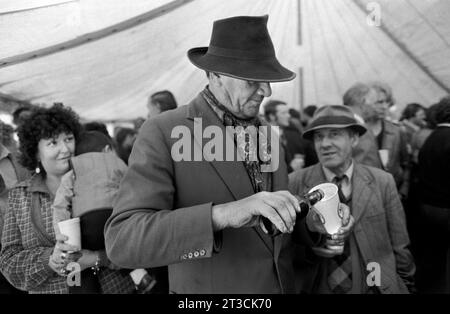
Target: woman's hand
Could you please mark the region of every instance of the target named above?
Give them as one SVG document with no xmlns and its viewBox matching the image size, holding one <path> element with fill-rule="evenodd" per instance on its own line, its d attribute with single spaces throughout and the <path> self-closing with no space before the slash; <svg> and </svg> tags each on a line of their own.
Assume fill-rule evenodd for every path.
<svg viewBox="0 0 450 314">
<path fill-rule="evenodd" d="M 78 253 L 82 253 L 81 254 L 77 256 L 73 256 L 73 258 L 74 258 L 78 257 L 76 261 L 80 266 L 80 270 L 82 271 L 88 268 L 95 266 L 96 263 L 98 258 L 98 254 L 96 251 L 92 251 L 83 249 Z M 77 252 L 76 253 L 72 253 L 69 255 L 77 254 Z"/>
<path fill-rule="evenodd" d="M 74 261 L 78 258 L 77 253 L 67 253 L 70 252 L 76 252 L 77 248 L 71 245 L 63 243 L 69 238 L 61 234 L 56 236 L 56 244 L 53 250 L 53 252 L 50 256 L 49 261 L 49 267 L 59 275 L 64 277 L 66 274 L 66 268 L 68 264 Z"/>
<path fill-rule="evenodd" d="M 81 256 L 77 259 L 77 263 L 79 263 L 81 270 L 96 266 L 101 267 L 109 267 L 110 263 L 108 259 L 104 250 L 102 251 L 96 251 L 86 250 L 84 249 L 79 252 L 73 253 L 70 255 L 74 254 L 81 253 Z"/>
<path fill-rule="evenodd" d="M 330 247 L 327 243 L 325 246 L 321 247 L 313 247 L 312 250 L 315 254 L 321 257 L 328 258 L 332 258 L 338 255 L 342 255 L 344 247 L 342 246 L 338 246 L 330 245 Z"/>
</svg>

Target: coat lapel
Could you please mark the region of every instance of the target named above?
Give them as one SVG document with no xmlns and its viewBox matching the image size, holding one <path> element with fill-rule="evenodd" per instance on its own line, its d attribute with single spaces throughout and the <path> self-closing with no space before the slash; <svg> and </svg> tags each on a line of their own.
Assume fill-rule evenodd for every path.
<svg viewBox="0 0 450 314">
<path fill-rule="evenodd" d="M 254 193 L 250 179 L 242 162 L 238 163 L 231 161 L 220 161 L 212 160 L 209 163 L 215 170 L 236 200 L 241 199 Z M 234 141 L 230 134 L 228 134 L 223 124 L 205 101 L 201 95 L 198 95 L 194 103 L 188 112 L 188 119 L 194 122 L 187 125 L 191 130 L 191 134 L 195 134 L 195 130 L 201 130 L 202 133 L 207 127 L 219 128 L 223 137 L 223 154 L 226 155 L 226 143 L 232 143 L 234 149 Z M 208 140 L 202 140 L 202 134 L 199 134 L 200 138 L 194 136 L 193 140 L 197 143 L 197 147 L 202 151 L 203 146 Z M 237 181 L 241 184 L 236 184 Z"/>
<path fill-rule="evenodd" d="M 194 105 L 189 108 L 187 119 L 193 121 L 193 123 L 188 123 L 192 136 L 197 128 L 203 130 L 207 127 L 211 127 L 220 128 L 223 139 L 223 147 L 224 161 L 219 161 L 213 160 L 209 162 L 228 189 L 233 196 L 235 200 L 239 200 L 254 194 L 253 187 L 244 165 L 243 162 L 225 161 L 227 143 L 231 143 L 233 148 L 233 159 L 236 160 L 237 153 L 234 142 L 233 136 L 227 132 L 226 128 L 200 94 L 194 101 Z M 269 250 L 273 253 L 274 249 L 272 238 L 263 232 L 260 227 L 254 227 L 253 229 L 265 244 Z M 198 137 L 193 139 L 196 143 L 197 148 L 201 149 L 208 140 L 200 142 Z"/>
<path fill-rule="evenodd" d="M 305 185 L 304 183 L 305 188 L 302 192 L 302 193 L 306 194 L 305 193 L 309 192 L 310 189 L 320 184 L 327 182 L 327 180 L 325 176 L 322 168 L 320 164 L 319 163 L 315 165 L 314 165 L 312 169 L 309 173 L 307 178 L 305 178 Z"/>
<path fill-rule="evenodd" d="M 358 223 L 361 217 L 367 208 L 374 194 L 372 191 L 372 179 L 367 173 L 359 164 L 355 163 L 353 176 L 352 181 L 352 197 L 351 206 L 352 214 L 355 220 L 355 223 Z"/>
</svg>

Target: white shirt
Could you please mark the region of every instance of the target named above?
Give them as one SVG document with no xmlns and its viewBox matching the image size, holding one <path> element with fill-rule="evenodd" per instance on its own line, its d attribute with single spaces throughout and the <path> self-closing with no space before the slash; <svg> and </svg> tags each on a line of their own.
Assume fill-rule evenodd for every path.
<svg viewBox="0 0 450 314">
<path fill-rule="evenodd" d="M 365 122 L 363 118 L 359 115 L 355 113 L 354 112 L 354 117 L 357 121 L 359 123 L 363 125 L 365 125 Z"/>
</svg>

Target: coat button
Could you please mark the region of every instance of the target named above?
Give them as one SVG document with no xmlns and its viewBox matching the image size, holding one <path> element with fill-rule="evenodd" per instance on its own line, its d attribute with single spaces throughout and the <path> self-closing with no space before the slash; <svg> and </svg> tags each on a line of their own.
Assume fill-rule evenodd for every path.
<svg viewBox="0 0 450 314">
<path fill-rule="evenodd" d="M 196 258 L 199 257 L 200 254 L 199 251 L 195 251 L 194 254 L 195 259 Z"/>
<path fill-rule="evenodd" d="M 188 253 L 188 258 L 191 259 L 192 259 L 193 255 L 193 253 L 191 252 Z"/>
<path fill-rule="evenodd" d="M 206 251 L 203 249 L 201 250 L 200 251 L 200 255 L 202 256 L 206 255 Z"/>
</svg>

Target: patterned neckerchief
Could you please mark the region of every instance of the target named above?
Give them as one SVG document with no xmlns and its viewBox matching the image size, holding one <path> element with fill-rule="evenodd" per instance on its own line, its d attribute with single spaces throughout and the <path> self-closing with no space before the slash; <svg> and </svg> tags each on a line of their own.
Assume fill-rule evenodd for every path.
<svg viewBox="0 0 450 314">
<path fill-rule="evenodd" d="M 224 106 L 216 99 L 207 86 L 201 93 L 201 94 L 225 126 L 230 126 L 235 128 L 235 136 L 234 140 L 237 148 L 243 157 L 244 166 L 249 176 L 255 193 L 263 191 L 267 191 L 271 184 L 264 179 L 261 170 L 261 164 L 266 163 L 260 160 L 258 152 L 259 131 L 257 138 L 253 141 L 245 130 L 246 127 L 252 126 L 257 128 L 262 125 L 258 117 L 247 120 L 237 118 Z M 254 149 L 250 149 L 251 141 L 256 145 Z M 267 181 L 271 181 L 271 176 L 267 176 Z M 269 149 L 264 151 L 270 151 L 270 144 L 267 144 Z M 256 158 L 252 158 L 253 156 L 256 152 Z"/>
</svg>

